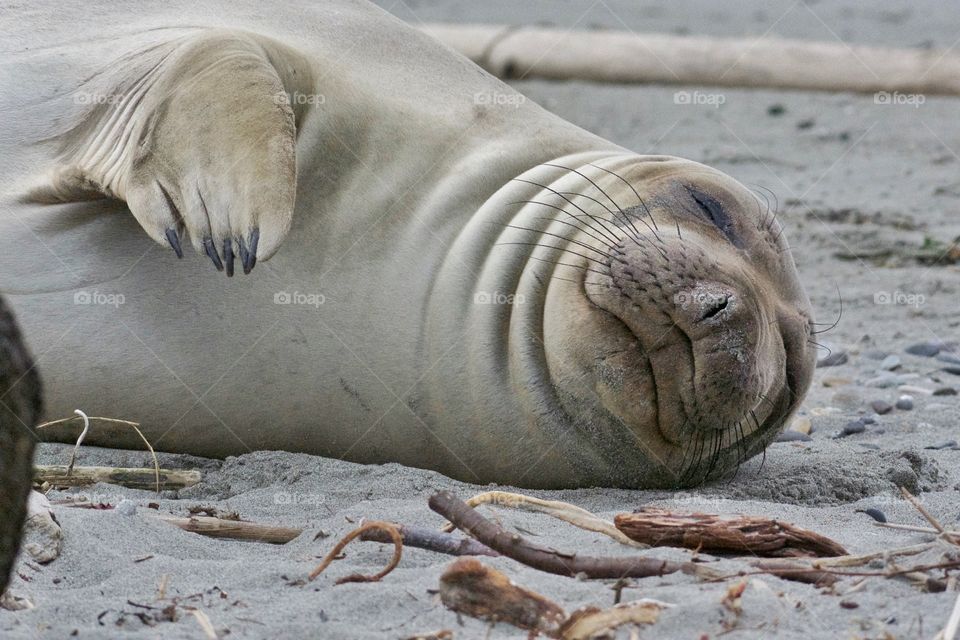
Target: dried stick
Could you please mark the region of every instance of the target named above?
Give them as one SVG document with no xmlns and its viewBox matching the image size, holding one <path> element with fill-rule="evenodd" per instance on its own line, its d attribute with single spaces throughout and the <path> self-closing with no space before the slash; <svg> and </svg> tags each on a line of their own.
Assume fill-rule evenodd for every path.
<svg viewBox="0 0 960 640">
<path fill-rule="evenodd" d="M 951 614 L 945 627 L 941 634 L 943 640 L 954 640 L 960 627 L 960 595 L 959 593 L 957 599 Z"/>
<path fill-rule="evenodd" d="M 430 508 L 447 519 L 457 527 L 492 549 L 521 563 L 539 570 L 559 575 L 572 576 L 582 574 L 589 578 L 611 578 L 660 576 L 685 569 L 692 573 L 698 568 L 692 563 L 682 563 L 643 557 L 595 557 L 564 553 L 532 544 L 519 535 L 509 533 L 485 518 L 472 508 L 449 492 L 440 491 L 429 498 Z"/>
<path fill-rule="evenodd" d="M 400 533 L 404 546 L 417 548 L 457 556 L 485 556 L 496 557 L 500 554 L 471 538 L 466 538 L 426 528 L 410 526 L 392 523 Z M 361 541 L 372 541 L 387 544 L 393 544 L 393 539 L 389 532 L 383 529 L 376 528 L 363 531 L 359 537 Z"/>
<path fill-rule="evenodd" d="M 152 456 L 156 473 L 156 492 L 160 493 L 160 478 L 159 480 L 160 469 L 158 459 L 154 450 L 151 444 L 145 437 L 139 428 L 139 423 L 117 419 L 101 417 L 87 417 L 82 411 L 74 410 L 78 415 L 71 417 L 48 422 L 40 424 L 35 428 L 38 430 L 61 424 L 65 424 L 78 419 L 82 418 L 84 422 L 84 428 L 77 441 L 69 466 L 72 469 L 77 450 L 88 431 L 89 425 L 89 421 L 98 421 L 106 423 L 127 426 L 133 429 L 143 441 Z"/>
<path fill-rule="evenodd" d="M 69 466 L 59 465 L 37 465 L 34 469 L 34 477 L 37 482 L 45 482 L 58 487 L 70 487 L 87 486 L 102 482 L 137 489 L 175 490 L 190 487 L 200 482 L 202 477 L 198 470 L 177 470 L 161 469 L 102 467 L 98 466 L 76 467 L 71 470 Z"/>
<path fill-rule="evenodd" d="M 315 569 L 307 576 L 311 582 L 324 571 L 350 542 L 366 531 L 373 529 L 385 530 L 394 542 L 394 554 L 389 564 L 382 570 L 376 574 L 368 576 L 360 574 L 354 574 L 343 577 L 336 581 L 337 585 L 349 582 L 374 582 L 378 581 L 387 575 L 398 565 L 402 555 L 403 543 L 401 534 L 393 524 L 381 521 L 369 521 L 349 533 L 339 541 Z"/>
<path fill-rule="evenodd" d="M 561 630 L 561 640 L 590 640 L 600 637 L 604 637 L 618 627 L 627 624 L 652 624 L 657 621 L 662 610 L 674 605 L 650 599 L 642 599 L 633 602 L 620 604 L 606 609 L 600 609 L 596 607 L 585 607 L 574 612 L 564 624 Z"/>
<path fill-rule="evenodd" d="M 755 555 L 768 557 L 835 556 L 847 555 L 846 550 L 836 542 L 817 533 L 778 520 L 757 516 L 722 517 L 714 514 L 692 513 L 677 513 L 657 508 L 648 507 L 634 513 L 618 514 L 615 518 L 616 527 L 634 540 L 656 546 L 675 546 L 715 553 L 747 552 Z"/>
<path fill-rule="evenodd" d="M 943 526 L 905 487 L 901 486 L 900 490 L 902 494 L 936 530 L 940 534 L 945 534 L 945 529 Z"/>
<path fill-rule="evenodd" d="M 466 500 L 466 504 L 472 507 L 488 504 L 546 514 L 586 530 L 604 534 L 623 544 L 644 549 L 650 546 L 632 540 L 617 529 L 613 523 L 605 520 L 586 510 L 572 504 L 560 501 L 550 501 L 520 494 L 501 491 L 492 491 L 479 494 Z M 450 532 L 454 527 L 448 523 L 442 530 Z"/>
<path fill-rule="evenodd" d="M 541 633 L 554 638 L 559 637 L 560 628 L 568 616 L 560 606 L 539 594 L 516 585 L 503 573 L 485 566 L 476 559 L 462 558 L 455 561 L 445 570 L 440 579 L 439 595 L 444 605 L 454 611 L 493 622 L 506 622 L 520 628 L 530 631 L 532 635 Z"/>
<path fill-rule="evenodd" d="M 186 531 L 210 537 L 269 543 L 274 544 L 284 544 L 294 539 L 302 533 L 302 529 L 290 528 L 239 520 L 231 520 L 205 516 L 180 517 L 164 514 L 153 514 L 152 517 L 174 525 Z"/>
</svg>

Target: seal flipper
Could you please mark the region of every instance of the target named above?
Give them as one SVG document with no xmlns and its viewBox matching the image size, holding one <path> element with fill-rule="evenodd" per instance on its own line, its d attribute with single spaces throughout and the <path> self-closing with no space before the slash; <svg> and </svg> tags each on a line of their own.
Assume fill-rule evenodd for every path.
<svg viewBox="0 0 960 640">
<path fill-rule="evenodd" d="M 251 263 L 271 257 L 290 229 L 296 189 L 295 143 L 298 114 L 288 97 L 312 77 L 305 61 L 295 50 L 258 35 L 235 30 L 212 30 L 186 36 L 123 57 L 110 73 L 96 77 L 97 90 L 88 82 L 75 93 L 77 103 L 93 105 L 65 132 L 53 138 L 62 148 L 56 163 L 40 183 L 21 199 L 26 202 L 70 202 L 106 196 L 124 200 L 140 226 L 157 242 L 176 251 L 184 231 L 199 254 L 209 253 L 208 237 L 214 253 L 232 239 L 240 243 L 256 235 L 261 240 Z"/>
</svg>

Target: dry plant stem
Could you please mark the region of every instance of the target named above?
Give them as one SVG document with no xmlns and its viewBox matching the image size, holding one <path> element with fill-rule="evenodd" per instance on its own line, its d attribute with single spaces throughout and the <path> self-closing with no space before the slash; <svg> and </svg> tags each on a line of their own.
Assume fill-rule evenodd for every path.
<svg viewBox="0 0 960 640">
<path fill-rule="evenodd" d="M 302 533 L 302 529 L 284 527 L 237 520 L 228 520 L 214 517 L 202 516 L 180 517 L 164 514 L 153 514 L 152 517 L 174 525 L 186 531 L 210 537 L 276 544 L 284 544 L 294 539 Z"/>
<path fill-rule="evenodd" d="M 402 525 L 393 523 L 400 533 L 405 547 L 412 547 L 457 556 L 485 556 L 496 557 L 500 554 L 471 538 L 467 538 L 426 528 Z M 363 532 L 359 537 L 361 541 L 372 541 L 387 544 L 392 544 L 393 540 L 390 534 L 384 529 L 370 529 Z"/>
<path fill-rule="evenodd" d="M 956 638 L 960 624 L 960 594 L 958 594 L 953 610 L 944 629 L 941 633 L 943 640 L 953 640 Z"/>
<path fill-rule="evenodd" d="M 457 527 L 492 549 L 521 563 L 539 570 L 559 575 L 574 576 L 581 574 L 589 578 L 611 578 L 660 576 L 686 569 L 693 573 L 696 569 L 692 563 L 682 563 L 643 557 L 595 557 L 564 553 L 532 544 L 519 535 L 510 533 L 486 519 L 472 508 L 449 492 L 444 491 L 434 494 L 429 500 L 430 508 L 447 519 Z"/>
<path fill-rule="evenodd" d="M 176 490 L 194 486 L 203 478 L 198 470 L 180 470 L 110 467 L 76 467 L 71 470 L 67 465 L 37 465 L 34 469 L 34 477 L 37 482 L 46 482 L 53 486 L 62 487 L 86 486 L 101 482 L 137 489 L 152 490 Z"/>
<path fill-rule="evenodd" d="M 874 526 L 885 528 L 937 535 L 948 544 L 956 545 L 960 544 L 960 531 L 955 531 L 945 530 L 942 534 L 932 527 L 924 527 L 912 525 L 893 523 L 887 523 L 875 522 Z"/>
<path fill-rule="evenodd" d="M 199 609 L 194 607 L 185 607 L 188 612 L 195 618 L 202 629 L 205 635 L 208 640 L 218 640 L 218 636 L 209 618 L 206 613 Z"/>
<path fill-rule="evenodd" d="M 373 582 L 378 581 L 387 575 L 398 565 L 402 555 L 403 543 L 401 535 L 396 526 L 389 522 L 377 521 L 369 521 L 349 533 L 339 541 L 321 562 L 308 576 L 311 582 L 324 571 L 350 542 L 366 531 L 374 529 L 379 529 L 387 532 L 394 542 L 394 554 L 389 564 L 382 570 L 376 574 L 369 576 L 358 574 L 349 575 L 337 580 L 336 585 L 348 582 Z"/>
<path fill-rule="evenodd" d="M 568 616 L 560 606 L 539 594 L 515 585 L 504 573 L 490 568 L 473 558 L 462 558 L 455 561 L 445 570 L 440 579 L 439 595 L 444 605 L 453 611 L 493 622 L 505 622 L 534 633 L 540 633 L 555 638 L 559 637 L 559 629 Z"/>
<path fill-rule="evenodd" d="M 643 599 L 634 602 L 619 604 L 607 609 L 601 609 L 594 607 L 588 607 L 575 611 L 564 624 L 561 631 L 561 640 L 589 640 L 599 637 L 608 637 L 604 633 L 608 634 L 615 629 L 626 624 L 652 624 L 657 621 L 662 610 L 674 605 L 649 599 Z"/>
<path fill-rule="evenodd" d="M 935 518 L 929 512 L 905 487 L 901 486 L 900 490 L 902 494 L 921 514 L 934 528 L 940 534 L 946 533 L 942 524 Z"/>
<path fill-rule="evenodd" d="M 143 441 L 152 456 L 157 477 L 156 480 L 156 490 L 159 494 L 159 463 L 155 452 L 151 444 L 145 437 L 139 428 L 139 424 L 134 422 L 117 419 L 101 417 L 88 417 L 84 414 L 48 422 L 40 424 L 35 428 L 38 430 L 70 422 L 82 418 L 85 424 L 84 433 L 86 432 L 89 425 L 88 421 L 97 421 L 105 423 L 126 426 L 134 429 L 139 436 Z M 77 445 L 82 441 L 83 433 L 82 433 Z M 74 457 L 76 454 L 76 447 L 74 451 Z M 73 463 L 73 459 L 71 459 L 71 468 Z"/>
<path fill-rule="evenodd" d="M 723 516 L 699 513 L 677 513 L 655 508 L 646 508 L 634 513 L 618 514 L 615 519 L 616 527 L 629 537 L 639 542 L 659 546 L 672 546 L 696 549 L 710 553 L 746 552 L 763 557 L 833 556 L 847 555 L 846 550 L 836 542 L 815 532 L 800 528 L 788 523 L 760 516 Z"/>
<path fill-rule="evenodd" d="M 475 507 L 486 504 L 541 513 L 548 515 L 586 530 L 604 534 L 625 545 L 644 549 L 650 546 L 632 540 L 617 529 L 613 523 L 605 520 L 586 510 L 572 504 L 560 501 L 550 501 L 515 493 L 500 491 L 492 491 L 479 494 L 466 500 L 466 504 Z M 450 532 L 453 526 L 448 523 L 442 530 Z"/>
</svg>

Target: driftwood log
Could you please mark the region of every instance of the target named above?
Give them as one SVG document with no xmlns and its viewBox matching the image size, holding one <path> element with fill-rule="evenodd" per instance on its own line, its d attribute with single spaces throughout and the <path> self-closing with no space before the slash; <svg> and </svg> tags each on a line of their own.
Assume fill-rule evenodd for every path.
<svg viewBox="0 0 960 640">
<path fill-rule="evenodd" d="M 829 557 L 847 555 L 846 550 L 833 540 L 814 532 L 778 520 L 757 516 L 723 516 L 699 513 L 680 513 L 648 507 L 633 513 L 616 515 L 615 522 L 616 527 L 633 540 L 653 546 L 669 546 L 695 549 L 710 553 L 745 553 L 765 557 Z"/>
<path fill-rule="evenodd" d="M 485 518 L 481 514 L 449 492 L 441 491 L 430 497 L 429 504 L 430 508 L 447 519 L 457 527 L 490 548 L 521 563 L 545 572 L 572 577 L 582 575 L 588 578 L 614 578 L 659 576 L 683 570 L 697 570 L 693 563 L 682 563 L 641 556 L 601 557 L 583 556 L 541 547 L 530 542 L 519 535 L 508 532 Z"/>
<path fill-rule="evenodd" d="M 181 517 L 164 514 L 154 514 L 153 517 L 178 527 L 186 531 L 210 537 L 277 544 L 284 544 L 294 539 L 302 533 L 302 529 L 277 526 L 239 520 L 234 520 L 203 516 Z"/>
<path fill-rule="evenodd" d="M 27 500 L 31 485 L 31 466 L 36 437 L 27 425 L 36 425 L 40 420 L 42 409 L 42 395 L 41 382 L 12 315 L 0 299 L 0 396 L 3 400 L 0 410 L 0 596 L 4 592 L 20 546 L 21 531 L 27 510 Z"/>
<path fill-rule="evenodd" d="M 501 555 L 495 551 L 475 540 L 444 532 L 420 527 L 392 523 L 401 536 L 404 546 L 457 556 L 486 556 L 495 557 Z M 359 536 L 360 541 L 371 541 L 386 544 L 393 544 L 393 539 L 389 532 L 381 528 L 372 528 L 363 531 Z"/>
<path fill-rule="evenodd" d="M 95 466 L 74 467 L 68 474 L 68 465 L 39 465 L 34 468 L 34 480 L 39 483 L 45 482 L 55 487 L 77 487 L 103 483 L 112 484 L 134 489 L 153 490 L 175 490 L 187 488 L 196 485 L 203 478 L 198 470 L 177 470 L 159 469 L 159 484 L 156 470 L 152 468 L 122 468 Z"/>
<path fill-rule="evenodd" d="M 649 33 L 641 34 L 623 31 L 575 30 L 537 26 L 425 24 L 420 29 L 462 53 L 494 75 L 506 79 L 536 77 L 563 80 L 576 79 L 597 82 L 674 84 L 714 86 L 779 88 L 870 93 L 887 92 L 876 97 L 878 104 L 897 104 L 900 99 L 917 99 L 917 95 L 889 95 L 898 94 L 960 95 L 960 55 L 950 50 L 902 49 L 774 38 L 722 38 Z"/>
<path fill-rule="evenodd" d="M 453 562 L 441 576 L 439 592 L 442 603 L 453 611 L 492 622 L 506 622 L 520 628 L 554 638 L 559 637 L 560 628 L 567 618 L 565 611 L 558 605 L 539 594 L 515 585 L 505 574 L 484 565 L 476 559 L 462 558 Z"/>
</svg>

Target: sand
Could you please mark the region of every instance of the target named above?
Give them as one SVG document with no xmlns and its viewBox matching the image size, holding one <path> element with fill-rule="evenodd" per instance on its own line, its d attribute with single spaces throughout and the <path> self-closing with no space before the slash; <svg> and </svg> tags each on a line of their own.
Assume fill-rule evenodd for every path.
<svg viewBox="0 0 960 640">
<path fill-rule="evenodd" d="M 960 401 L 956 395 L 929 396 L 914 392 L 914 408 L 876 417 L 868 405 L 876 399 L 894 403 L 902 392 L 875 386 L 882 355 L 895 354 L 901 359 L 897 382 L 928 388 L 960 387 L 960 377 L 937 371 L 946 363 L 904 352 L 913 342 L 960 339 L 960 268 L 921 264 L 913 256 L 923 244 L 960 236 L 960 123 L 954 98 L 928 98 L 919 106 L 876 104 L 872 96 L 676 87 L 626 87 L 528 81 L 515 83 L 519 91 L 580 125 L 640 152 L 668 153 L 704 161 L 745 182 L 776 191 L 795 258 L 820 321 L 834 321 L 843 299 L 842 321 L 817 340 L 849 355 L 846 365 L 820 368 L 800 414 L 814 425 L 811 441 L 778 443 L 723 481 L 685 492 L 592 489 L 527 494 L 569 501 L 606 517 L 650 503 L 675 509 L 774 516 L 830 536 L 857 554 L 930 540 L 926 534 L 881 529 L 857 509 L 880 508 L 890 521 L 922 525 L 922 518 L 896 492 L 897 485 L 908 486 L 944 524 L 960 529 L 960 450 L 924 448 L 960 440 Z M 188 608 L 202 609 L 222 638 L 399 638 L 447 627 L 459 638 L 523 638 L 525 633 L 505 625 L 490 626 L 446 611 L 433 592 L 450 557 L 409 548 L 398 568 L 380 583 L 335 585 L 336 577 L 383 567 L 392 549 L 375 543 L 357 543 L 316 582 L 304 584 L 304 577 L 326 552 L 364 517 L 435 527 L 442 522 L 426 505 L 436 489 L 449 489 L 464 497 L 489 489 L 398 465 L 368 466 L 281 452 L 257 452 L 221 461 L 160 454 L 164 467 L 202 469 L 205 480 L 194 488 L 162 495 L 101 485 L 79 492 L 51 492 L 51 500 L 80 492 L 98 503 L 137 505 L 135 513 L 55 508 L 66 537 L 61 557 L 45 567 L 23 561 L 12 587 L 37 605 L 32 611 L 0 611 L 1 638 L 203 638 L 203 630 Z M 641 638 L 791 638 L 931 638 L 945 623 L 958 593 L 924 593 L 904 580 L 846 578 L 832 591 L 764 575 L 749 577 L 739 618 L 720 604 L 728 586 L 675 575 L 633 581 L 623 599 L 650 597 L 674 604 Z M 625 2 L 525 3 L 418 2 L 391 4 L 385 5 L 407 20 L 544 21 L 567 25 L 624 27 L 610 16 L 620 14 L 629 28 L 734 35 L 763 33 L 792 3 L 747 2 L 713 7 L 704 2 L 646 3 L 642 11 Z M 797 7 L 774 27 L 774 33 L 819 40 L 839 35 L 853 41 L 900 45 L 954 45 L 960 15 L 938 3 L 884 3 L 823 2 Z M 152 501 L 165 513 L 185 514 L 192 505 L 237 512 L 245 519 L 304 528 L 303 535 L 283 546 L 208 539 L 150 518 Z M 571 611 L 582 605 L 612 605 L 611 581 L 587 581 L 551 576 L 499 557 L 485 561 L 523 586 L 539 591 Z M 487 510 L 510 529 L 558 549 L 598 555 L 632 552 L 610 540 L 536 514 Z M 145 453 L 83 448 L 80 465 L 148 466 Z M 723 95 L 721 106 L 675 104 L 678 89 Z M 43 445 L 37 462 L 60 463 L 69 458 L 70 446 Z M 864 415 L 876 419 L 862 433 L 835 439 L 845 424 Z M 659 549 L 643 552 L 655 557 L 688 558 L 687 551 Z M 735 571 L 747 568 L 742 561 L 723 560 L 716 566 Z"/>
</svg>

